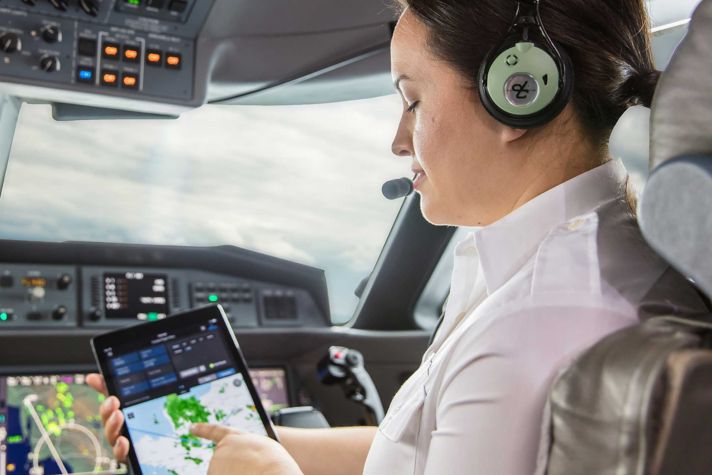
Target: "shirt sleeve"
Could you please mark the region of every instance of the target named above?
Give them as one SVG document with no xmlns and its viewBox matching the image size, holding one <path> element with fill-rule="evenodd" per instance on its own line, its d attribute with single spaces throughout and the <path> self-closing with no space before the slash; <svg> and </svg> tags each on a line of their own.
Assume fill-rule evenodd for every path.
<svg viewBox="0 0 712 475">
<path fill-rule="evenodd" d="M 467 335 L 458 342 L 444 368 L 440 384 L 432 389 L 436 404 L 436 428 L 431 434 L 425 470 L 426 475 L 461 473 L 466 466 L 468 473 L 507 475 L 531 474 L 535 471 L 544 405 L 552 382 L 557 373 L 576 355 L 605 335 L 636 322 L 632 318 L 608 309 L 551 307 L 522 309 L 498 316 L 485 330 L 474 335 Z"/>
</svg>

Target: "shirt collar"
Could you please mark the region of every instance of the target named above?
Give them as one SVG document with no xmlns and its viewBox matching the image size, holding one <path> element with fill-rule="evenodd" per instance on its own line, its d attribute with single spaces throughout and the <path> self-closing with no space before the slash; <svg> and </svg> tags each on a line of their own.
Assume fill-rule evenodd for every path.
<svg viewBox="0 0 712 475">
<path fill-rule="evenodd" d="M 533 255 L 541 242 L 554 227 L 575 217 L 586 214 L 605 202 L 625 194 L 627 175 L 626 169 L 620 160 L 612 160 L 573 178 L 545 192 L 526 203 L 498 221 L 485 227 L 475 228 L 456 246 L 455 253 L 456 257 L 477 252 L 487 289 L 488 294 L 493 293 L 513 276 Z"/>
</svg>

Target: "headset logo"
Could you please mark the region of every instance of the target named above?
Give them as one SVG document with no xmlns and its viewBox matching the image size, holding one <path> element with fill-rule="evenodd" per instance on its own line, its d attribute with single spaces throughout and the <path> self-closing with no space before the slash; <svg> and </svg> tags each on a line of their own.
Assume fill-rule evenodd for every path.
<svg viewBox="0 0 712 475">
<path fill-rule="evenodd" d="M 532 75 L 527 73 L 515 73 L 509 77 L 505 83 L 504 92 L 505 98 L 512 106 L 521 107 L 527 106 L 533 103 L 537 100 L 539 93 L 539 85 Z"/>
<path fill-rule="evenodd" d="M 516 93 L 515 97 L 520 100 L 528 98 L 530 91 L 528 87 L 528 82 L 530 81 L 526 80 L 522 83 L 516 83 L 512 85 L 512 91 Z"/>
</svg>

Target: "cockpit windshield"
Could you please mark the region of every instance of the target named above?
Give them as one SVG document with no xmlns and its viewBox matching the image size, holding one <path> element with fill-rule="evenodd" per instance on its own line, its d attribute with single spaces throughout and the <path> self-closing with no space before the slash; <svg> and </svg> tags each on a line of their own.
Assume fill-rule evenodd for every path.
<svg viewBox="0 0 712 475">
<path fill-rule="evenodd" d="M 29 240 L 191 245 L 234 245 L 325 269 L 334 324 L 350 319 L 358 299 L 352 293 L 362 278 L 370 273 L 402 202 L 385 200 L 379 190 L 385 180 L 409 174 L 410 164 L 391 156 L 390 146 L 401 109 L 396 95 L 364 100 L 315 105 L 259 107 L 205 106 L 182 115 L 178 120 L 144 120 L 59 122 L 52 120 L 50 106 L 25 104 L 22 108 L 0 205 L 0 238 Z"/>
</svg>

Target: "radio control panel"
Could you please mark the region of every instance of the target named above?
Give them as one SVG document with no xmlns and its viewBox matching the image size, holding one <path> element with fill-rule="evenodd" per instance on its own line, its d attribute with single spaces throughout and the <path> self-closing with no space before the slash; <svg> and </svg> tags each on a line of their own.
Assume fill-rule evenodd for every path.
<svg viewBox="0 0 712 475">
<path fill-rule="evenodd" d="M 196 38 L 212 4 L 212 0 L 112 0 L 0 0 L 0 82 L 17 83 L 177 104 L 200 104 L 204 99 L 196 96 L 194 67 Z"/>
</svg>

